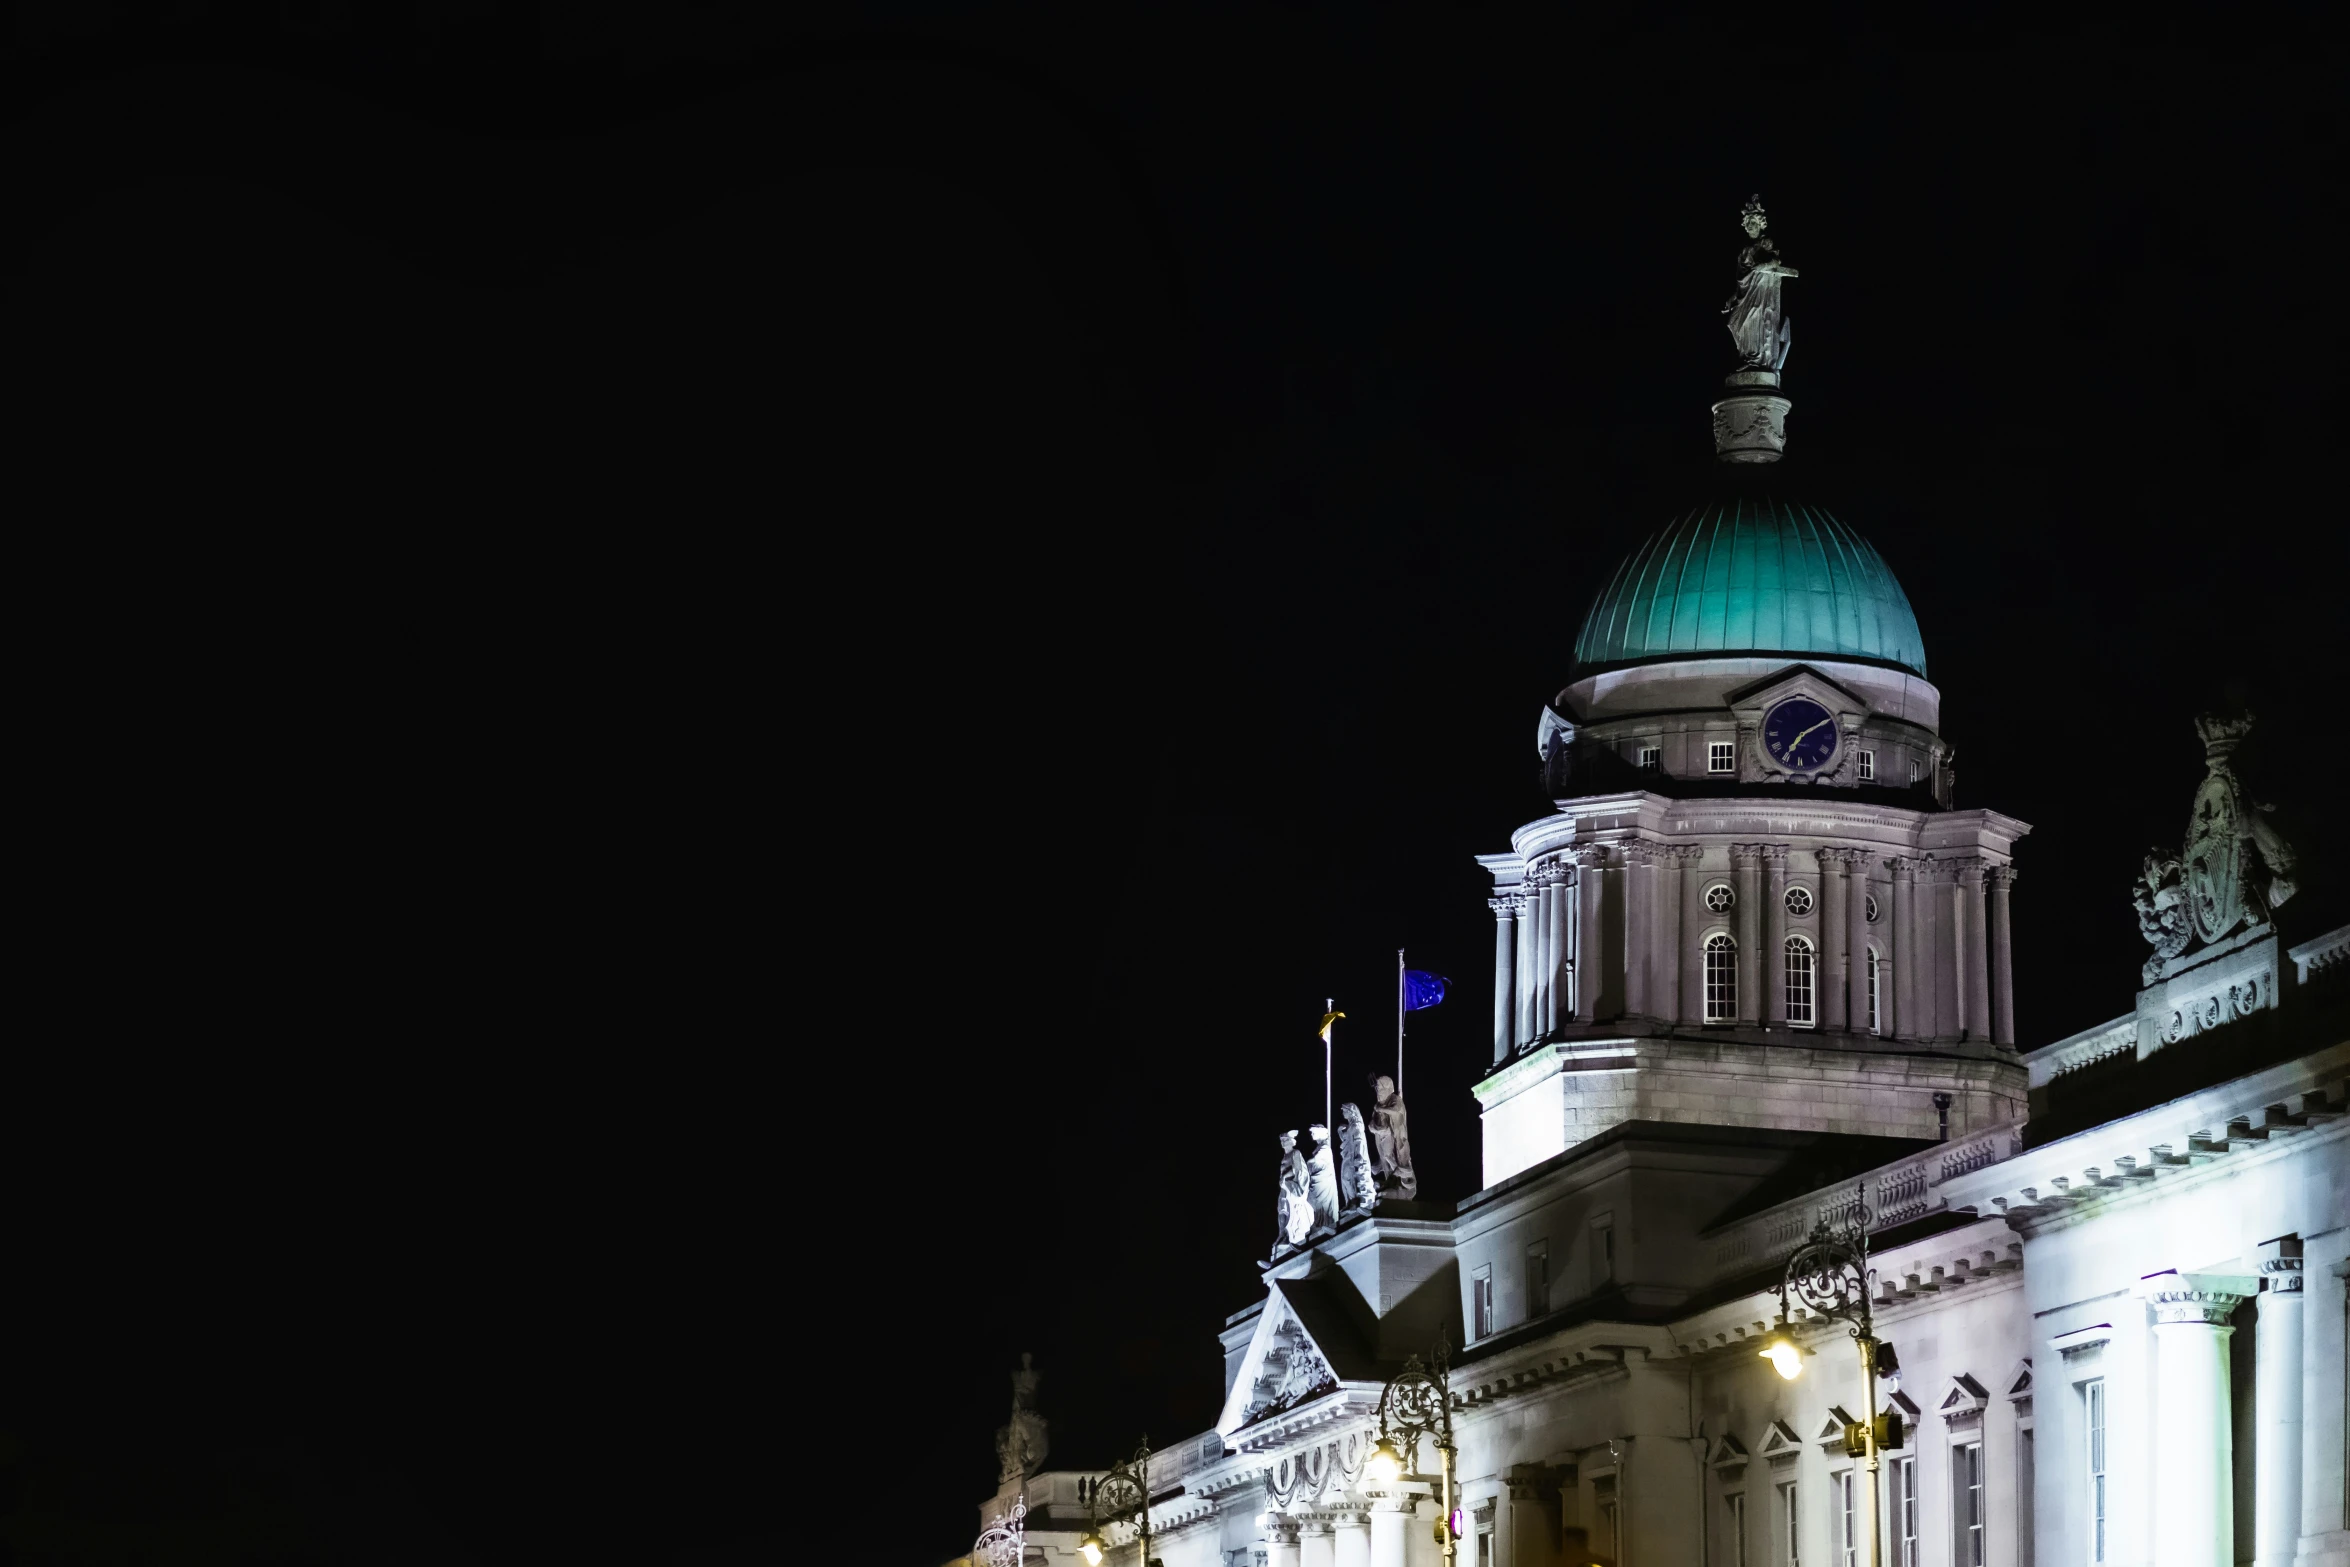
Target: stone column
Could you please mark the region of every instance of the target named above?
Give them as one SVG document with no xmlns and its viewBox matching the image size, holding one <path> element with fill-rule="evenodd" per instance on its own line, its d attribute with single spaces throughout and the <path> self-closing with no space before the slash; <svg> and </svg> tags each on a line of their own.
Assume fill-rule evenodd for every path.
<svg viewBox="0 0 2350 1567">
<path fill-rule="evenodd" d="M 2337 1567 L 2350 1562 L 2350 1454 L 2344 1446 L 2350 1439 L 2350 1258 L 2327 1268 L 2328 1282 L 2306 1308 L 2304 1332 L 2302 1515 L 2303 1558 L 2309 1567 Z"/>
<path fill-rule="evenodd" d="M 1407 1532 L 1413 1519 L 1413 1499 L 1407 1496 L 1387 1496 L 1374 1501 L 1369 1528 L 1370 1567 L 1405 1567 Z"/>
<path fill-rule="evenodd" d="M 1786 1001 L 1784 979 L 1785 896 L 1787 885 L 1787 845 L 1762 845 L 1757 847 L 1764 864 L 1765 884 L 1761 914 L 1763 926 L 1761 965 L 1765 996 L 1764 1021 L 1769 1028 L 1786 1028 Z"/>
<path fill-rule="evenodd" d="M 1335 1567 L 1335 1541 L 1329 1523 L 1318 1520 L 1308 1520 L 1300 1524 L 1300 1540 L 1299 1559 L 1300 1567 Z"/>
<path fill-rule="evenodd" d="M 2256 1279 L 2231 1275 L 2166 1274 L 2148 1278 L 2140 1288 L 2152 1307 L 2155 1344 L 2153 1534 L 2161 1567 L 2234 1567 L 2234 1539 L 2229 1345 L 2231 1312 L 2258 1287 Z"/>
<path fill-rule="evenodd" d="M 1847 1027 L 1848 970 L 1846 904 L 1849 895 L 1847 879 L 1850 853 L 1841 849 L 1822 849 L 1818 855 L 1820 878 L 1820 951 L 1815 983 L 1818 1026 L 1824 1031 L 1843 1032 Z"/>
<path fill-rule="evenodd" d="M 1519 924 L 1514 992 L 1515 1009 L 1513 1044 L 1522 1047 L 1534 1036 L 1535 1009 L 1535 974 L 1538 962 L 1539 942 L 1535 912 L 1538 889 L 1529 884 L 1521 890 L 1518 909 Z"/>
<path fill-rule="evenodd" d="M 1914 972 L 1915 930 L 1915 860 L 1905 857 L 1891 857 L 1887 863 L 1891 879 L 1891 947 L 1892 996 L 1884 1031 L 1887 1036 L 1917 1037 L 1916 1019 L 1931 1013 L 1920 1013 L 1915 1004 Z M 1881 1008 L 1885 1002 L 1881 991 Z"/>
<path fill-rule="evenodd" d="M 1988 944 L 1986 924 L 1985 862 L 1975 856 L 1958 861 L 1956 897 L 1959 911 L 1959 953 L 1963 1034 L 1969 1041 L 1991 1040 Z"/>
<path fill-rule="evenodd" d="M 1689 1023 L 1702 1023 L 1704 966 L 1698 942 L 1708 914 L 1703 902 L 1705 880 L 1701 867 L 1703 849 L 1687 844 L 1675 850 L 1680 874 L 1679 914 L 1675 942 L 1678 983 L 1678 1020 Z"/>
<path fill-rule="evenodd" d="M 1529 933 L 1533 954 L 1530 973 L 1531 995 L 1531 1024 L 1526 1040 L 1538 1039 L 1548 1032 L 1550 958 L 1555 940 L 1552 917 L 1556 905 L 1551 892 L 1551 869 L 1546 863 L 1529 867 L 1527 880 Z"/>
<path fill-rule="evenodd" d="M 1578 890 L 1572 865 L 1562 861 L 1557 868 L 1550 891 L 1554 928 L 1549 957 L 1550 1009 L 1551 1027 L 1554 1031 L 1573 1022 L 1576 1015 L 1575 933 Z"/>
<path fill-rule="evenodd" d="M 2270 1244 L 2260 1266 L 2266 1288 L 2260 1294 L 2255 1342 L 2255 1417 L 2257 1421 L 2254 1537 L 2255 1567 L 2291 1567 L 2301 1534 L 2303 1419 L 2303 1259 L 2300 1239 L 2294 1235 Z"/>
<path fill-rule="evenodd" d="M 1623 845 L 1624 978 L 1624 1009 L 1627 1014 L 1641 1016 L 1653 1015 L 1648 995 L 1647 973 L 1653 915 L 1655 854 L 1651 845 L 1633 840 Z"/>
<path fill-rule="evenodd" d="M 1848 1017 L 1851 1032 L 1866 1035 L 1869 1031 L 1867 952 L 1870 940 L 1867 905 L 1874 858 L 1864 850 L 1846 850 L 1846 933 Z M 1881 975 L 1880 1001 L 1890 988 L 1888 977 Z"/>
<path fill-rule="evenodd" d="M 1267 1549 L 1268 1567 L 1302 1567 L 1301 1561 L 1299 1528 L 1296 1521 L 1286 1517 L 1275 1515 L 1268 1518 L 1264 1528 L 1264 1543 Z"/>
<path fill-rule="evenodd" d="M 1510 1058 L 1514 1044 L 1514 988 L 1516 957 L 1515 943 L 1517 898 L 1496 897 L 1488 900 L 1488 906 L 1494 912 L 1496 932 L 1493 1016 L 1494 1063 L 1499 1066 Z"/>
<path fill-rule="evenodd" d="M 1358 1512 L 1342 1512 L 1333 1517 L 1334 1535 L 1334 1567 L 1371 1567 L 1371 1550 L 1368 1520 L 1365 1514 Z"/>
<path fill-rule="evenodd" d="M 1994 1044 L 2011 1047 L 2015 1044 L 2010 909 L 2010 891 L 2016 874 L 2012 866 L 1991 866 L 1985 873 L 1988 906 L 1990 986 L 1990 1031 Z"/>
<path fill-rule="evenodd" d="M 1743 1025 L 1754 1025 L 1761 1016 L 1762 979 L 1760 914 L 1763 898 L 1760 869 L 1761 845 L 1732 845 L 1738 952 L 1738 1022 Z"/>
<path fill-rule="evenodd" d="M 1601 957 L 1603 946 L 1602 899 L 1604 850 L 1598 846 L 1585 846 L 1571 851 L 1576 866 L 1577 910 L 1575 921 L 1576 1021 L 1583 1023 L 1595 1022 L 1605 987 Z"/>
</svg>

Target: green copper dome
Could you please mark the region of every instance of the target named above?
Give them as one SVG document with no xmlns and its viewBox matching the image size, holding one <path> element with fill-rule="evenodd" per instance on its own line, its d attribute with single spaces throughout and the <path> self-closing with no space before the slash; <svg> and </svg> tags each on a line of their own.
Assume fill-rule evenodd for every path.
<svg viewBox="0 0 2350 1567">
<path fill-rule="evenodd" d="M 1713 654 L 1755 654 L 1866 660 L 1927 674 L 1920 629 L 1905 593 L 1878 553 L 1866 540 L 1823 510 L 1752 494 L 1704 505 L 1656 532 L 1623 561 L 1584 621 L 1575 650 L 1575 676 L 1648 661 Z"/>
</svg>

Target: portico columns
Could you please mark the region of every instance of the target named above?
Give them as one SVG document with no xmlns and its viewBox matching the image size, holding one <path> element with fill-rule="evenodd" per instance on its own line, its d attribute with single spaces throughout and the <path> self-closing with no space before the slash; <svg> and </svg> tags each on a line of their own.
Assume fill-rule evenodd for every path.
<svg viewBox="0 0 2350 1567">
<path fill-rule="evenodd" d="M 1762 900 L 1759 845 L 1732 844 L 1738 952 L 1737 1021 L 1743 1025 L 1754 1025 L 1761 1015 L 1760 909 Z"/>
<path fill-rule="evenodd" d="M 1300 1524 L 1300 1542 L 1299 1557 L 1300 1567 L 1335 1567 L 1335 1542 L 1329 1523 L 1318 1520 L 1308 1520 Z"/>
<path fill-rule="evenodd" d="M 1985 863 L 1978 857 L 1958 860 L 1956 896 L 1959 911 L 1962 1027 L 1964 1037 L 1969 1040 L 1991 1039 L 1985 899 Z"/>
<path fill-rule="evenodd" d="M 1814 987 L 1819 1001 L 1818 1022 L 1822 1030 L 1842 1032 L 1847 1026 L 1848 961 L 1847 956 L 1848 930 L 1844 911 L 1848 896 L 1847 873 L 1850 854 L 1842 849 L 1823 849 L 1818 852 L 1820 876 L 1820 967 Z"/>
<path fill-rule="evenodd" d="M 1371 1567 L 1371 1550 L 1367 1516 L 1358 1512 L 1344 1512 L 1334 1517 L 1334 1567 Z"/>
<path fill-rule="evenodd" d="M 1887 860 L 1892 882 L 1892 983 L 1889 1007 L 1881 993 L 1880 1008 L 1885 1020 L 1883 1031 L 1886 1036 L 1915 1037 L 1917 1025 L 1915 1020 L 1931 1013 L 1919 1011 L 1915 1004 L 1915 860 L 1897 856 Z"/>
<path fill-rule="evenodd" d="M 1784 1029 L 1787 1023 L 1784 963 L 1785 908 L 1788 845 L 1759 845 L 1755 848 L 1763 863 L 1765 880 L 1762 914 L 1763 928 L 1761 967 L 1767 1001 L 1764 1016 L 1768 1027 Z"/>
<path fill-rule="evenodd" d="M 2257 1420 L 2254 1535 L 2255 1567 L 2291 1567 L 2301 1533 L 2303 1390 L 2303 1261 L 2299 1237 L 2287 1237 L 2273 1244 L 2276 1254 L 2263 1258 L 2260 1267 L 2266 1287 L 2260 1295 L 2255 1343 L 2255 1415 Z"/>
<path fill-rule="evenodd" d="M 1370 1567 L 1405 1567 L 1407 1528 L 1414 1516 L 1414 1499 L 1408 1496 L 1388 1496 L 1375 1500 L 1370 1516 L 1369 1539 Z"/>
<path fill-rule="evenodd" d="M 1862 850 L 1844 850 L 1846 877 L 1845 902 L 1846 906 L 1845 933 L 1847 1012 L 1850 1031 L 1864 1035 L 1870 1031 L 1868 959 L 1869 927 L 1867 912 L 1873 856 Z M 1880 1004 L 1889 984 L 1880 983 Z"/>
<path fill-rule="evenodd" d="M 1544 864 L 1528 867 L 1528 911 L 1533 955 L 1531 969 L 1531 1022 L 1522 1043 L 1529 1043 L 1548 1032 L 1550 957 L 1555 941 L 1552 915 L 1555 910 L 1555 901 L 1551 894 L 1551 867 Z"/>
<path fill-rule="evenodd" d="M 1264 1530 L 1268 1567 L 1301 1567 L 1299 1526 L 1295 1520 L 1279 1515 L 1275 1515 L 1267 1519 Z"/>
<path fill-rule="evenodd" d="M 2159 1562 L 2168 1567 L 2234 1567 L 2234 1538 L 2229 1356 L 2230 1314 L 2257 1286 L 2257 1280 L 2242 1276 L 2165 1274 L 2146 1279 L 2140 1289 L 2152 1307 L 2156 1350 L 2153 1513 Z"/>
<path fill-rule="evenodd" d="M 1498 1066 L 1510 1059 L 1514 1042 L 1514 988 L 1516 957 L 1515 942 L 1516 910 L 1519 900 L 1511 896 L 1488 899 L 1489 908 L 1495 913 L 1496 935 L 1494 981 L 1493 1024 L 1494 1063 Z"/>
<path fill-rule="evenodd" d="M 1991 866 L 1985 873 L 1988 908 L 1991 1001 L 1990 1020 L 1991 1036 L 1995 1044 L 2013 1047 L 2015 1040 L 2013 1009 L 2013 980 L 2010 914 L 2010 890 L 2016 874 L 2012 866 Z"/>
</svg>

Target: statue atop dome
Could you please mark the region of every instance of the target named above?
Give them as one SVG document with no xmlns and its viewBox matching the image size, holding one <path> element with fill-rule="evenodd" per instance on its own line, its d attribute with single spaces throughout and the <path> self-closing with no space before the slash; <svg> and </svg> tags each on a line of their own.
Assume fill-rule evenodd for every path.
<svg viewBox="0 0 2350 1567">
<path fill-rule="evenodd" d="M 1741 224 L 1750 241 L 1740 252 L 1738 260 L 1742 273 L 1735 292 L 1723 308 L 1729 329 L 1746 369 L 1777 372 L 1784 367 L 1790 344 L 1790 326 L 1785 316 L 1781 296 L 1783 280 L 1800 275 L 1781 260 L 1774 242 L 1764 233 L 1769 223 L 1758 194 L 1751 197 L 1741 212 Z"/>
</svg>

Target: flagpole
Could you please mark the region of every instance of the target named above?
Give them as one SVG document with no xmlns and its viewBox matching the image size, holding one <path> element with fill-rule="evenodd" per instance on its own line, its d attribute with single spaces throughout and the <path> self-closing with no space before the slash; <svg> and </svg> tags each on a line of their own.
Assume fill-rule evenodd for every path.
<svg viewBox="0 0 2350 1567">
<path fill-rule="evenodd" d="M 1397 1020 L 1397 1057 L 1396 1090 L 1399 1100 L 1403 1093 L 1403 1066 L 1405 1027 L 1406 977 L 1404 949 L 1398 949 Z"/>
<path fill-rule="evenodd" d="M 1332 1037 L 1334 1030 L 1334 1021 L 1323 1030 L 1323 1039 L 1325 1046 L 1325 1119 L 1323 1124 L 1326 1136 L 1336 1135 L 1332 1129 Z M 1335 1011 L 1334 998 L 1327 998 L 1325 1010 L 1327 1015 Z"/>
</svg>

